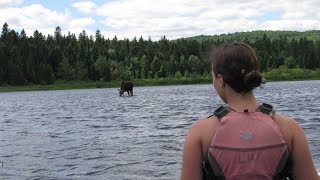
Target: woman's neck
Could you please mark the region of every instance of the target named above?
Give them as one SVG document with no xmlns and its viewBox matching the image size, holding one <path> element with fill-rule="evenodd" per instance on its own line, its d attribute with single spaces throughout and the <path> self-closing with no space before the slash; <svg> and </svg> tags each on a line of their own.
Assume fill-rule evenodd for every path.
<svg viewBox="0 0 320 180">
<path fill-rule="evenodd" d="M 247 110 L 250 112 L 256 111 L 257 107 L 258 109 L 259 104 L 255 98 L 252 92 L 246 93 L 244 94 L 232 92 L 233 93 L 228 93 L 227 98 L 227 102 L 228 106 L 238 112 L 244 112 L 242 111 Z"/>
</svg>

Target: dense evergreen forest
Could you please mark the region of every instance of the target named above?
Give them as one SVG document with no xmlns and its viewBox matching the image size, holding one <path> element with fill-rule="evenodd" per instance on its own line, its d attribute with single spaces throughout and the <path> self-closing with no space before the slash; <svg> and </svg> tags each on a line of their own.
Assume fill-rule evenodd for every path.
<svg viewBox="0 0 320 180">
<path fill-rule="evenodd" d="M 159 41 L 154 41 L 150 38 L 146 40 L 142 38 L 125 39 L 121 40 L 116 37 L 109 38 L 105 37 L 97 30 L 95 36 L 89 36 L 84 29 L 78 36 L 69 32 L 67 35 L 62 35 L 60 27 L 56 27 L 54 34 L 45 36 L 40 32 L 36 30 L 32 35 L 27 35 L 23 29 L 20 33 L 10 29 L 6 22 L 2 28 L 0 40 L 0 85 L 19 85 L 42 84 L 52 84 L 58 80 L 63 80 L 70 81 L 74 80 L 85 81 L 109 81 L 129 79 L 177 78 L 188 77 L 206 77 L 210 76 L 211 67 L 210 52 L 214 46 L 229 42 L 240 41 L 247 43 L 254 47 L 262 63 L 261 71 L 265 72 L 279 67 L 311 69 L 320 69 L 320 31 L 309 31 L 305 32 L 287 31 L 261 31 L 243 32 L 210 36 L 198 36 L 194 37 L 169 40 L 164 36 Z"/>
</svg>

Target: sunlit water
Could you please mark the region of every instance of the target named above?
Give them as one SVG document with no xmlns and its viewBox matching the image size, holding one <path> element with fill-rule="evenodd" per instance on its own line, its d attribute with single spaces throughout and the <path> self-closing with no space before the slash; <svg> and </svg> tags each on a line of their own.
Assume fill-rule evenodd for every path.
<svg viewBox="0 0 320 180">
<path fill-rule="evenodd" d="M 206 117 L 212 114 L 215 108 L 224 103 L 216 95 L 212 85 L 189 85 L 185 86 L 134 87 L 134 96 L 119 97 L 117 88 L 53 91 L 15 92 L 9 93 L 0 93 L 0 175 L 1 179 L 103 179 L 179 179 L 181 168 L 184 137 L 190 127 L 197 119 Z M 272 103 L 279 113 L 295 118 L 305 131 L 308 139 L 314 162 L 319 172 L 320 166 L 320 97 L 319 93 L 320 81 L 301 81 L 297 82 L 279 82 L 267 83 L 262 90 L 258 88 L 255 92 L 260 102 Z"/>
</svg>

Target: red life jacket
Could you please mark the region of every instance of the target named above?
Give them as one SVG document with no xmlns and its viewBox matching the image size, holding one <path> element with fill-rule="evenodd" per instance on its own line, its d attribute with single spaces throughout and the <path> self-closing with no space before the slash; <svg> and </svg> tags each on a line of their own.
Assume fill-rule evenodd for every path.
<svg viewBox="0 0 320 180">
<path fill-rule="evenodd" d="M 264 180 L 283 179 L 290 178 L 290 168 L 287 163 L 288 163 L 289 154 L 287 144 L 279 128 L 272 118 L 269 114 L 272 110 L 272 106 L 263 103 L 256 112 L 236 112 L 232 111 L 228 108 L 221 107 L 216 110 L 215 114 L 218 118 L 220 122 L 214 135 L 211 141 L 207 156 L 204 162 L 204 175 L 205 179 L 245 180 Z"/>
</svg>

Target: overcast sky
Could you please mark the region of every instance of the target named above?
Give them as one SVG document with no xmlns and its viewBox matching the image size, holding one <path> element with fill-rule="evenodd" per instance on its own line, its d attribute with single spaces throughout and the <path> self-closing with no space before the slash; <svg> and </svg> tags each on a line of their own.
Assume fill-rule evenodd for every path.
<svg viewBox="0 0 320 180">
<path fill-rule="evenodd" d="M 141 36 L 146 39 L 150 36 L 152 40 L 157 40 L 164 35 L 169 39 L 173 39 L 201 35 L 214 35 L 218 34 L 258 30 L 292 30 L 297 31 L 316 30 L 320 30 L 320 0 L 94 0 L 90 1 L 68 0 L 0 0 L 0 20 L 1 26 L 6 22 L 9 24 L 9 28 L 19 32 L 24 28 L 28 36 L 31 36 L 36 29 L 45 35 L 54 33 L 56 27 L 59 25 L 65 35 L 68 31 L 77 35 L 84 29 L 90 35 L 94 35 L 98 28 L 106 38 L 112 38 L 116 35 L 118 39 L 138 37 Z"/>
</svg>

